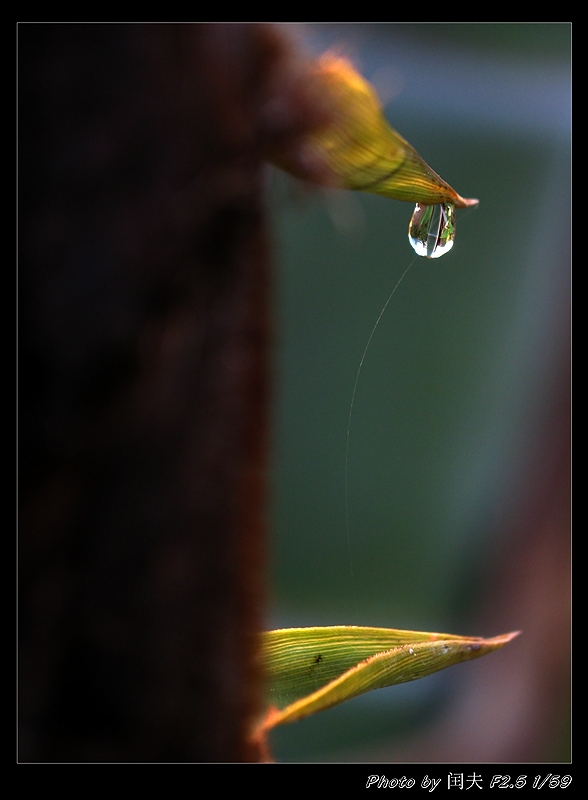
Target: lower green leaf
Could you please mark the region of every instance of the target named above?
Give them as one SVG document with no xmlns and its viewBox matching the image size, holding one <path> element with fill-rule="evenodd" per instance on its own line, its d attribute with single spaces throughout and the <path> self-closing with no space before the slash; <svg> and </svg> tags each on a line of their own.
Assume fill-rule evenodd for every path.
<svg viewBox="0 0 588 800">
<path fill-rule="evenodd" d="M 519 634 L 515 632 L 489 639 L 442 634 L 367 627 L 336 626 L 274 630 L 263 634 L 262 660 L 268 681 L 270 709 L 259 730 L 266 731 L 277 725 L 295 721 L 372 690 L 418 679 L 455 664 L 479 657 L 498 649 Z"/>
</svg>

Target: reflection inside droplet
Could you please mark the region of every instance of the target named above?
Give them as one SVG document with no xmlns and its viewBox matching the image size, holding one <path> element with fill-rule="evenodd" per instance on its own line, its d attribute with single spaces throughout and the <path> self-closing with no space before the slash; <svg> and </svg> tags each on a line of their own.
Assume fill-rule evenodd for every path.
<svg viewBox="0 0 588 800">
<path fill-rule="evenodd" d="M 455 208 L 452 204 L 446 203 L 434 205 L 422 205 L 417 203 L 409 225 L 409 240 L 416 253 L 420 256 L 428 258 L 437 258 L 448 252 L 453 246 L 455 235 Z"/>
</svg>

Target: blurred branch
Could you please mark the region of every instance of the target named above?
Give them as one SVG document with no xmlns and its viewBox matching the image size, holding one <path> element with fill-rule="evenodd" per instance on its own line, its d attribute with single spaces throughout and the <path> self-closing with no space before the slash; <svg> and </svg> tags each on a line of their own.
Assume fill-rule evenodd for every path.
<svg viewBox="0 0 588 800">
<path fill-rule="evenodd" d="M 264 25 L 30 25 L 19 25 L 20 439 L 19 758 L 24 761 L 230 761 L 260 758 L 245 735 L 260 711 L 262 688 L 256 652 L 264 605 L 270 263 L 262 191 L 262 167 L 267 149 L 296 139 L 325 116 L 305 88 L 305 76 L 280 35 Z"/>
</svg>

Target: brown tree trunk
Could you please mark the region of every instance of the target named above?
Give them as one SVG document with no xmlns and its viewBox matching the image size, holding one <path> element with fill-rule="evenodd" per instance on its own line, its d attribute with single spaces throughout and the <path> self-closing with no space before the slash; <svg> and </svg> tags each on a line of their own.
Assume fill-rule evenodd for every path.
<svg viewBox="0 0 588 800">
<path fill-rule="evenodd" d="M 20 599 L 19 722 L 20 761 L 233 761 L 259 758 L 246 736 L 261 703 L 256 636 L 263 623 L 270 268 L 262 197 L 262 160 L 269 146 L 290 141 L 313 120 L 312 106 L 292 71 L 283 42 L 270 28 L 253 25 L 22 25 L 19 30 L 19 395 Z"/>
</svg>

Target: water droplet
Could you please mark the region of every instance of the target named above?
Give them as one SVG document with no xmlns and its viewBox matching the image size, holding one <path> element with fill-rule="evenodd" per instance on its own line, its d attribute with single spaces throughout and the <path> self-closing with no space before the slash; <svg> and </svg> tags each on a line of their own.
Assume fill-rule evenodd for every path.
<svg viewBox="0 0 588 800">
<path fill-rule="evenodd" d="M 448 252 L 453 246 L 455 235 L 455 208 L 452 204 L 446 203 L 434 205 L 422 205 L 417 203 L 409 225 L 409 240 L 417 255 L 428 258 L 437 258 Z"/>
<path fill-rule="evenodd" d="M 414 654 L 414 651 L 412 647 L 410 649 L 409 647 L 409 652 L 410 654 Z"/>
</svg>

